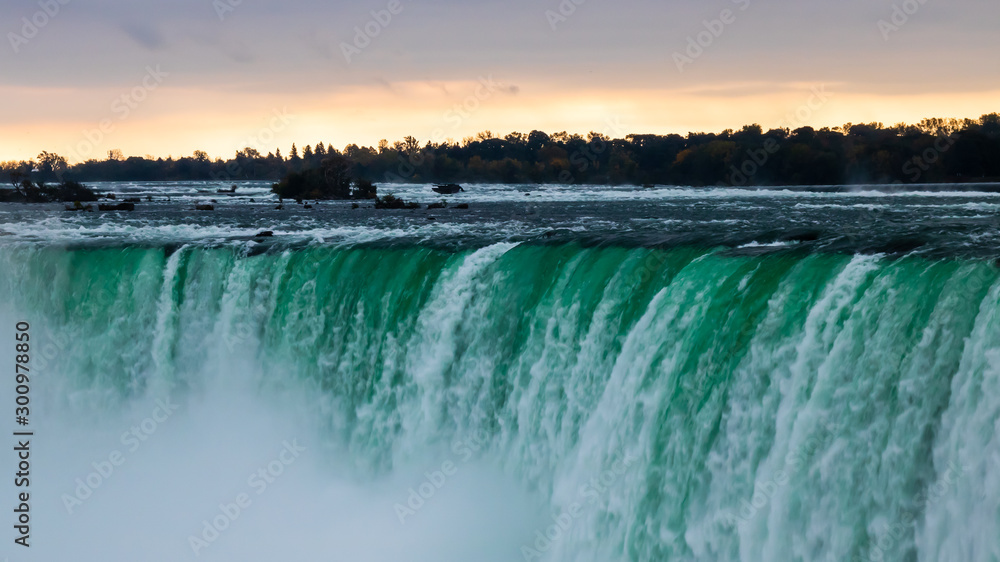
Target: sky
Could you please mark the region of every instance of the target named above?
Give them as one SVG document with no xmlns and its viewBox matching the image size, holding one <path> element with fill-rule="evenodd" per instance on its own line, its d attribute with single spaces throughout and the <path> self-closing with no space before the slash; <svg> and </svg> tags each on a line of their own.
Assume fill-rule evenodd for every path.
<svg viewBox="0 0 1000 562">
<path fill-rule="evenodd" d="M 756 122 L 766 127 L 835 126 L 850 122 L 914 123 L 925 117 L 975 117 L 1000 110 L 1000 4 L 994 0 L 455 0 L 364 0 L 346 3 L 326 0 L 3 0 L 0 13 L 0 160 L 29 159 L 44 150 L 64 155 L 71 162 L 106 158 L 108 150 L 119 149 L 127 156 L 186 157 L 198 149 L 225 158 L 246 147 L 265 153 L 321 142 L 342 149 L 348 144 L 373 145 L 411 135 L 423 143 L 458 140 L 488 129 L 499 135 L 534 130 L 605 134 L 715 132 Z"/>
</svg>

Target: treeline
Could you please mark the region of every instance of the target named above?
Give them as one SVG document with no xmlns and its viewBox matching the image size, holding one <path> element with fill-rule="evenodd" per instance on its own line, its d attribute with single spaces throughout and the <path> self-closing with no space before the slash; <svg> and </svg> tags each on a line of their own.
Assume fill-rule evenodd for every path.
<svg viewBox="0 0 1000 562">
<path fill-rule="evenodd" d="M 457 143 L 422 143 L 411 136 L 391 144 L 383 139 L 376 148 L 349 144 L 342 152 L 321 143 L 300 150 L 294 145 L 286 158 L 279 150 L 265 155 L 252 147 L 239 151 L 229 160 L 211 160 L 202 150 L 183 158 L 125 158 L 115 150 L 104 161 L 92 160 L 69 167 L 61 156 L 43 152 L 36 161 L 2 163 L 7 174 L 16 169 L 42 182 L 65 178 L 81 181 L 281 180 L 292 174 L 323 168 L 323 162 L 333 156 L 346 158 L 350 176 L 381 183 L 406 182 L 420 183 L 475 182 L 517 183 L 719 185 L 839 185 L 855 183 L 932 183 L 1000 180 L 1000 114 L 992 113 L 977 119 L 926 119 L 915 125 L 849 124 L 834 128 L 773 129 L 765 132 L 759 125 L 748 125 L 737 131 L 660 135 L 632 134 L 618 140 L 593 132 L 586 136 L 564 133 L 512 133 L 502 137 L 486 131 Z"/>
</svg>

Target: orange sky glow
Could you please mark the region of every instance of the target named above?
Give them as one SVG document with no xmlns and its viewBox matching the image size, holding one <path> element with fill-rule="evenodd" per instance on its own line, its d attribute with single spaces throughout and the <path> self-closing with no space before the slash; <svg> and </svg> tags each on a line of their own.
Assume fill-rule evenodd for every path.
<svg viewBox="0 0 1000 562">
<path fill-rule="evenodd" d="M 848 122 L 916 123 L 928 117 L 973 118 L 1000 110 L 1000 34 L 994 32 L 1000 5 L 969 0 L 924 4 L 901 25 L 892 24 L 892 7 L 854 0 L 809 5 L 783 0 L 764 4 L 749 0 L 722 0 L 714 3 L 629 1 L 624 4 L 590 0 L 560 19 L 551 17 L 560 4 L 525 0 L 401 3 L 392 17 L 375 23 L 372 15 L 388 8 L 385 0 L 368 0 L 350 4 L 295 0 L 276 8 L 244 2 L 219 14 L 204 0 L 145 1 L 103 0 L 98 7 L 68 2 L 29 39 L 18 40 L 35 5 L 0 5 L 0 27 L 10 43 L 0 47 L 0 160 L 31 159 L 44 150 L 64 155 L 71 163 L 106 157 L 115 148 L 127 156 L 184 157 L 199 149 L 225 159 L 247 146 L 266 153 L 323 142 L 340 149 L 351 143 L 370 146 L 411 135 L 423 142 L 460 141 L 479 132 L 600 132 L 616 138 L 632 133 L 716 132 L 757 122 L 764 127 L 838 126 Z M 364 28 L 378 33 L 366 39 Z"/>
<path fill-rule="evenodd" d="M 280 148 L 285 155 L 294 142 L 301 147 L 321 141 L 341 149 L 350 143 L 375 147 L 381 138 L 391 142 L 411 134 L 422 142 L 458 141 L 486 129 L 500 135 L 537 129 L 551 133 L 564 130 L 583 134 L 593 130 L 615 138 L 634 133 L 715 132 L 757 122 L 765 127 L 836 126 L 849 122 L 917 123 L 924 117 L 976 117 L 995 110 L 1000 91 L 952 94 L 874 95 L 838 91 L 836 84 L 790 84 L 779 93 L 760 91 L 736 97 L 695 91 L 634 90 L 557 92 L 540 85 L 522 85 L 517 92 L 477 90 L 478 82 L 441 84 L 406 83 L 387 88 L 359 88 L 329 95 L 243 95 L 236 99 L 221 93 L 164 88 L 153 92 L 131 112 L 114 111 L 109 101 L 105 112 L 93 111 L 86 121 L 69 115 L 0 124 L 0 160 L 31 159 L 43 150 L 59 153 L 73 162 L 105 158 L 109 150 L 119 149 L 127 156 L 183 157 L 203 149 L 212 157 L 229 157 L 246 146 L 266 154 Z M 54 102 L 66 95 L 59 92 L 15 91 L 6 95 Z M 97 91 L 86 97 L 101 98 Z"/>
</svg>

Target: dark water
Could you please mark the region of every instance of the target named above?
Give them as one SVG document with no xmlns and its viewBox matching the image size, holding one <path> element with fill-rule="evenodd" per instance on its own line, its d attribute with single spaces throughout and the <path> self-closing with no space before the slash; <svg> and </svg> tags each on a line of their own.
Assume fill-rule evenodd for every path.
<svg viewBox="0 0 1000 562">
<path fill-rule="evenodd" d="M 100 192 L 117 192 L 122 197 L 154 197 L 153 203 L 140 203 L 134 213 L 68 213 L 59 204 L 44 207 L 11 205 L 0 206 L 0 234 L 16 241 L 49 241 L 59 243 L 162 243 L 245 244 L 250 251 L 315 244 L 416 243 L 453 248 L 472 248 L 501 241 L 531 241 L 659 247 L 694 246 L 728 248 L 743 255 L 793 250 L 857 253 L 914 254 L 932 257 L 1000 258 L 1000 194 L 984 191 L 963 192 L 878 192 L 868 185 L 852 192 L 671 188 L 647 189 L 588 186 L 473 186 L 465 193 L 444 198 L 423 185 L 384 186 L 380 189 L 424 205 L 446 199 L 451 206 L 467 202 L 470 210 L 375 211 L 367 201 L 354 210 L 349 202 L 314 202 L 311 210 L 289 201 L 280 212 L 265 183 L 242 184 L 237 198 L 213 193 L 224 184 L 99 184 Z M 277 236 L 258 249 L 248 240 L 261 230 L 271 230 Z M 194 212 L 194 203 L 216 200 L 215 212 Z"/>
</svg>

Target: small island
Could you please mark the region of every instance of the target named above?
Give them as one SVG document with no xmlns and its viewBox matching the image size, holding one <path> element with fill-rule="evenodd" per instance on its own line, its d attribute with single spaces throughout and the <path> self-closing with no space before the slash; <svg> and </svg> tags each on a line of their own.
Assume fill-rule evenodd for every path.
<svg viewBox="0 0 1000 562">
<path fill-rule="evenodd" d="M 68 180 L 54 185 L 50 185 L 43 182 L 34 182 L 26 178 L 19 181 L 12 181 L 13 189 L 0 189 L 0 202 L 11 203 L 54 203 L 58 202 L 69 203 L 93 202 L 98 200 L 97 194 L 85 186 L 75 181 Z"/>
</svg>

